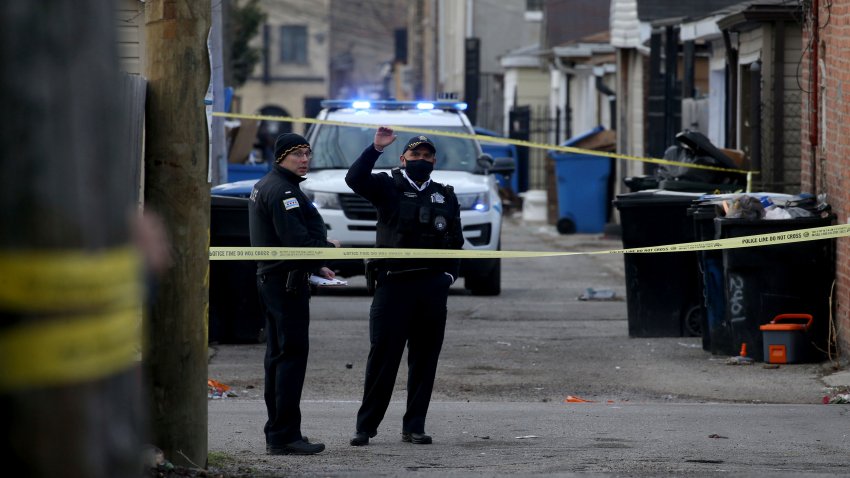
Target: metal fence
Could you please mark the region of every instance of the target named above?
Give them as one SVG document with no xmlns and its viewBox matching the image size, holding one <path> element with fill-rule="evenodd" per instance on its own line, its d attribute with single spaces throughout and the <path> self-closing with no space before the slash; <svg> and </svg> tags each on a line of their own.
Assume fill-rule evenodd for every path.
<svg viewBox="0 0 850 478">
<path fill-rule="evenodd" d="M 529 106 L 514 106 L 509 113 L 509 137 L 533 142 L 549 144 L 559 144 L 563 139 L 560 132 L 564 130 L 561 126 L 564 116 L 560 108 L 551 109 L 544 105 Z M 546 149 L 520 147 L 517 168 L 519 192 L 525 191 L 529 189 L 547 189 L 546 160 Z"/>
</svg>

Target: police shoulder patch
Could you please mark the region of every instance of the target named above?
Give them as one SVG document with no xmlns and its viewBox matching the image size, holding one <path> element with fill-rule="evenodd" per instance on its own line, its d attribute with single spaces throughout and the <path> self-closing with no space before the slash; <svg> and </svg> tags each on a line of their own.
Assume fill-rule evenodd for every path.
<svg viewBox="0 0 850 478">
<path fill-rule="evenodd" d="M 299 206 L 297 199 L 293 197 L 294 198 L 287 198 L 283 200 L 283 204 L 286 211 L 291 209 L 298 208 Z"/>
</svg>

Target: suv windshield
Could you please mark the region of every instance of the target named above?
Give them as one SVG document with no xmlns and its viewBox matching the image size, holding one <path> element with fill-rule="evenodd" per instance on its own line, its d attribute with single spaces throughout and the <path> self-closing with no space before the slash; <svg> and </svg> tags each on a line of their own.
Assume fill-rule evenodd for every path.
<svg viewBox="0 0 850 478">
<path fill-rule="evenodd" d="M 359 156 L 365 147 L 374 141 L 375 127 L 360 127 L 323 125 L 311 142 L 314 156 L 311 162 L 311 169 L 348 168 Z M 426 134 L 435 145 L 437 151 L 435 169 L 442 170 L 456 170 L 474 172 L 479 152 L 474 140 Z M 387 169 L 399 166 L 399 160 L 404 146 L 409 138 L 420 133 L 398 132 L 396 141 L 386 149 L 376 164 L 375 169 Z M 469 133 L 464 127 L 442 127 L 436 126 L 427 128 L 432 130 Z"/>
</svg>

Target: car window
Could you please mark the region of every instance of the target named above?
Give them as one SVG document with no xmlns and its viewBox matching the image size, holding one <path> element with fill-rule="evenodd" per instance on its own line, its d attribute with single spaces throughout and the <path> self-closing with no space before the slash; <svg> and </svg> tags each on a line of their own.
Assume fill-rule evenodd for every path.
<svg viewBox="0 0 850 478">
<path fill-rule="evenodd" d="M 311 142 L 314 156 L 311 162 L 311 169 L 340 168 L 348 168 L 357 158 L 366 146 L 373 142 L 375 131 L 374 127 L 362 127 L 322 125 Z M 474 140 L 433 135 L 425 133 L 418 133 L 399 132 L 397 140 L 387 148 L 376 164 L 375 168 L 390 168 L 398 166 L 403 147 L 411 136 L 425 134 L 432 140 L 437 148 L 435 169 L 448 170 L 473 171 L 476 166 L 476 160 L 479 153 Z M 461 127 L 431 127 L 427 129 L 463 133 L 469 132 Z"/>
</svg>

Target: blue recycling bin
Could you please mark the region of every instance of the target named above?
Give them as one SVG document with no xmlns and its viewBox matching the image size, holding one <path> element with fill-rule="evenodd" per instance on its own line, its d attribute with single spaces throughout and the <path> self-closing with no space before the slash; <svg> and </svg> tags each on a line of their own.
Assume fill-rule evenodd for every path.
<svg viewBox="0 0 850 478">
<path fill-rule="evenodd" d="M 557 188 L 559 217 L 557 225 L 558 231 L 565 234 L 572 233 L 598 233 L 603 232 L 608 213 L 608 180 L 611 168 L 611 158 L 593 155 L 550 151 L 549 155 L 554 160 L 557 179 Z M 604 127 L 598 126 L 592 130 L 567 140 L 563 145 L 572 146 L 603 131 Z"/>
</svg>

